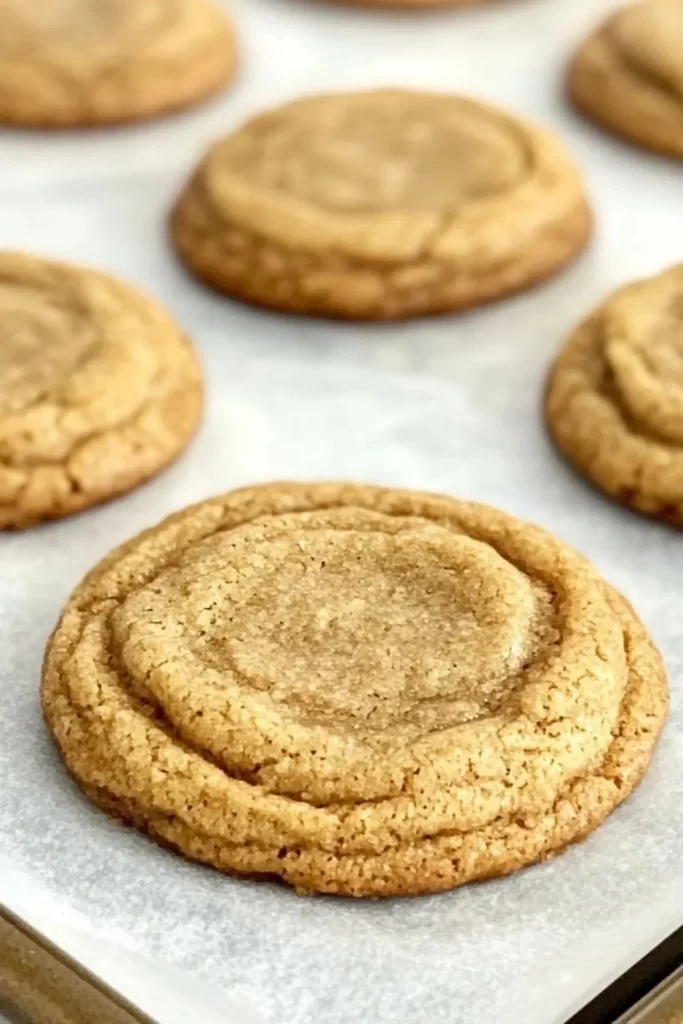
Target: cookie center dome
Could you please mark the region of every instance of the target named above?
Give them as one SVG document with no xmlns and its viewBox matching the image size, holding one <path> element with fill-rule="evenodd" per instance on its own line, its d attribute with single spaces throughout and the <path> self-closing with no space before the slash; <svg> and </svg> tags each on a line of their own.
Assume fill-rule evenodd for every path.
<svg viewBox="0 0 683 1024">
<path fill-rule="evenodd" d="M 614 304 L 614 310 L 607 323 L 605 354 L 614 384 L 627 411 L 641 427 L 668 441 L 683 444 L 683 268 L 675 268 L 665 274 L 628 289 Z"/>
<path fill-rule="evenodd" d="M 423 208 L 448 207 L 514 186 L 523 176 L 528 160 L 524 143 L 504 117 L 455 98 L 389 92 L 326 97 L 261 117 L 227 141 L 221 155 L 231 173 L 248 177 L 250 182 L 339 213 L 369 212 L 393 208 Z"/>
<path fill-rule="evenodd" d="M 183 715 L 189 702 L 203 713 L 196 697 L 202 685 L 209 685 L 213 701 L 223 692 L 226 706 L 239 694 L 250 699 L 254 714 L 366 736 L 395 731 L 397 736 L 446 728 L 496 711 L 518 684 L 518 674 L 539 648 L 543 598 L 530 580 L 488 546 L 435 525 L 390 524 L 389 533 L 365 514 L 361 529 L 336 528 L 291 516 L 286 527 L 252 526 L 213 537 L 176 568 L 163 574 L 120 611 L 117 629 L 124 641 L 124 655 L 133 678 L 140 679 L 139 651 L 145 651 L 144 685 L 165 708 L 184 690 Z"/>
<path fill-rule="evenodd" d="M 464 538 L 446 547 L 424 537 L 369 535 L 322 531 L 307 539 L 303 549 L 295 539 L 261 545 L 255 553 L 272 567 L 261 577 L 259 589 L 225 609 L 215 624 L 235 669 L 250 685 L 268 690 L 273 701 L 287 705 L 306 718 L 371 723 L 382 729 L 424 701 L 447 701 L 450 722 L 475 718 L 502 699 L 508 674 L 518 666 L 534 608 L 532 595 L 506 563 L 493 567 L 497 585 L 483 577 L 476 543 Z"/>
<path fill-rule="evenodd" d="M 43 293 L 35 287 L 9 283 L 0 283 L 0 412 L 5 413 L 23 410 L 59 388 L 86 356 L 93 342 L 93 334 L 77 311 L 70 309 L 51 294 Z"/>
</svg>

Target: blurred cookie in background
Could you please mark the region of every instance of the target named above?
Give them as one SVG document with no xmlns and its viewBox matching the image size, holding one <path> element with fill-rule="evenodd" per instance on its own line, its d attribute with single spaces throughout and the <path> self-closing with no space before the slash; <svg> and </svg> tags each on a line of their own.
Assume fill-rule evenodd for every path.
<svg viewBox="0 0 683 1024">
<path fill-rule="evenodd" d="M 0 123 L 49 128 L 83 126 L 132 121 L 164 114 L 199 102 L 225 85 L 234 73 L 236 62 L 235 40 L 231 26 L 222 11 L 208 0 L 0 0 Z"/>
<path fill-rule="evenodd" d="M 580 175 L 562 145 L 553 136 L 492 107 L 464 97 L 401 89 L 308 97 L 258 116 L 209 149 L 172 211 L 171 232 L 180 255 L 196 275 L 220 291 L 246 301 L 281 310 L 354 319 L 390 319 L 462 309 L 523 289 L 555 274 L 582 250 L 590 235 L 591 217 Z"/>
<path fill-rule="evenodd" d="M 567 88 L 572 101 L 586 116 L 613 132 L 639 145 L 683 158 L 683 50 L 679 44 L 683 34 L 683 7 L 678 0 L 641 0 L 614 12 L 580 47 L 569 65 Z"/>
<path fill-rule="evenodd" d="M 633 283 L 615 292 L 576 329 L 563 348 L 550 374 L 545 405 L 548 428 L 561 451 L 593 484 L 630 508 L 683 527 L 683 264 L 654 277 Z"/>
<path fill-rule="evenodd" d="M 161 306 L 106 274 L 21 254 L 0 252 L 0 528 L 22 528 L 46 519 L 58 518 L 126 492 L 156 474 L 181 453 L 197 428 L 202 406 L 202 379 L 195 353 L 179 328 Z"/>
</svg>

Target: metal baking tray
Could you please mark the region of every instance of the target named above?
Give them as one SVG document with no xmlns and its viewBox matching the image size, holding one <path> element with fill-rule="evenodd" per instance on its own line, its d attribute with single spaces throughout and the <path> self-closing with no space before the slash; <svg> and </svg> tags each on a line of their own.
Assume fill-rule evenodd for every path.
<svg viewBox="0 0 683 1024">
<path fill-rule="evenodd" d="M 96 1020 L 100 1024 L 153 1024 L 161 1018 L 150 1017 L 8 910 L 0 905 L 0 1024 L 84 1024 Z M 648 954 L 574 1016 L 567 1024 L 683 1024 L 683 927 Z M 208 1020 L 199 1006 L 176 987 L 174 993 L 177 1020 Z"/>
<path fill-rule="evenodd" d="M 681 1024 L 683 1020 L 683 967 L 680 967 L 676 972 L 635 1005 L 632 1010 L 626 1013 L 620 1020 L 619 1024 Z"/>
<path fill-rule="evenodd" d="M 667 937 L 584 1007 L 566 1024 L 683 1024 L 683 926 Z"/>
<path fill-rule="evenodd" d="M 683 1020 L 683 968 L 680 968 L 664 985 L 660 986 L 649 996 L 642 1001 L 629 1013 L 623 1017 L 623 1024 L 681 1024 Z"/>
<path fill-rule="evenodd" d="M 150 1018 L 142 1015 L 130 1004 L 88 972 L 83 971 L 77 962 L 66 956 L 54 945 L 5 908 L 0 907 L 0 1021 L 29 1022 L 33 1024 L 75 1024 L 90 1020 L 105 1024 L 150 1024 Z"/>
<path fill-rule="evenodd" d="M 89 133 L 0 132 L 0 244 L 99 266 L 136 283 L 165 302 L 196 341 L 209 381 L 207 417 L 196 442 L 175 467 L 129 497 L 80 516 L 21 534 L 0 536 L 0 901 L 18 929 L 75 966 L 76 975 L 115 997 L 116 1007 L 170 1024 L 564 1024 L 683 924 L 683 620 L 681 614 L 682 533 L 632 515 L 595 494 L 562 463 L 547 441 L 538 407 L 547 366 L 568 330 L 614 286 L 682 258 L 683 195 L 680 166 L 621 145 L 581 122 L 562 102 L 560 72 L 572 44 L 612 5 L 601 0 L 519 0 L 458 11 L 392 13 L 306 0 L 232 0 L 243 53 L 241 76 L 231 91 L 199 110 L 156 123 Z M 69 780 L 43 729 L 37 696 L 43 645 L 71 588 L 111 547 L 176 508 L 231 486 L 283 477 L 359 479 L 446 491 L 492 503 L 549 528 L 587 554 L 635 604 L 664 652 L 672 686 L 672 713 L 652 766 L 639 791 L 587 841 L 554 860 L 505 879 L 438 896 L 385 902 L 301 898 L 281 887 L 237 881 L 179 859 L 91 808 Z M 307 92 L 392 84 L 471 92 L 556 128 L 582 164 L 597 213 L 596 242 L 578 264 L 542 288 L 471 314 L 396 325 L 352 325 L 284 317 L 240 306 L 204 290 L 179 267 L 166 240 L 165 213 L 206 143 L 258 109 Z M 45 973 L 35 966 L 38 992 Z"/>
</svg>

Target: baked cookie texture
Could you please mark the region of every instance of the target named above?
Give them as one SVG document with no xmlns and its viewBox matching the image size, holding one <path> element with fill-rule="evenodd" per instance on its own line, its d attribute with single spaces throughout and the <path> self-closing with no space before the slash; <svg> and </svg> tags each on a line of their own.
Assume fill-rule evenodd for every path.
<svg viewBox="0 0 683 1024">
<path fill-rule="evenodd" d="M 583 44 L 570 62 L 567 81 L 569 95 L 577 107 L 587 116 L 610 130 L 639 145 L 683 158 L 683 54 L 678 42 L 683 32 L 683 9 L 677 0 L 640 0 L 613 13 Z"/>
<path fill-rule="evenodd" d="M 551 370 L 545 400 L 545 415 L 551 435 L 562 452 L 593 483 L 613 497 L 640 512 L 683 527 L 683 265 L 678 265 L 655 277 L 626 286 L 609 297 L 570 337 Z"/>
<path fill-rule="evenodd" d="M 555 273 L 582 250 L 590 233 L 591 217 L 579 175 L 561 145 L 551 136 L 495 109 L 462 97 L 396 90 L 330 95 L 300 100 L 256 118 L 211 148 L 173 208 L 170 228 L 177 250 L 194 273 L 218 290 L 250 302 L 287 311 L 361 319 L 398 318 L 465 308 L 526 287 Z"/>
<path fill-rule="evenodd" d="M 232 28 L 222 11 L 210 0 L 0 0 L 0 123 L 38 127 L 73 127 L 131 121 L 160 115 L 198 102 L 222 87 L 233 75 L 237 56 Z"/>
<path fill-rule="evenodd" d="M 130 287 L 102 273 L 16 253 L 0 252 L 0 528 L 17 528 L 71 513 L 125 492 L 160 471 L 184 449 L 198 425 L 202 403 L 202 377 L 194 352 L 176 324 L 162 308 Z"/>
<path fill-rule="evenodd" d="M 374 896 L 432 892 L 513 871 L 585 837 L 628 795 L 645 772 L 667 711 L 667 684 L 660 656 L 629 605 L 577 554 L 551 535 L 490 508 L 441 496 L 347 484 L 279 483 L 235 491 L 177 513 L 110 554 L 74 591 L 45 652 L 42 695 L 45 717 L 72 774 L 92 801 L 180 852 L 233 874 L 280 878 L 302 891 Z"/>
</svg>

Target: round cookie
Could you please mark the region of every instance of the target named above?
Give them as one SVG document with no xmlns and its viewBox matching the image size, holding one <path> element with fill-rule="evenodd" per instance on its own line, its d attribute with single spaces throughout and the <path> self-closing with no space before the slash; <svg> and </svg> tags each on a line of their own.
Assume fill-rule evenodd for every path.
<svg viewBox="0 0 683 1024">
<path fill-rule="evenodd" d="M 0 0 L 0 123 L 39 127 L 71 127 L 130 121 L 160 115 L 201 101 L 224 85 L 232 77 L 236 63 L 233 31 L 224 15 L 212 0 L 7 0 Z"/>
<path fill-rule="evenodd" d="M 683 32 L 683 9 L 677 0 L 640 0 L 611 15 L 581 46 L 570 63 L 567 81 L 568 92 L 575 105 L 587 116 L 610 130 L 639 145 L 683 158 L 683 55 L 677 42 Z"/>
<path fill-rule="evenodd" d="M 163 309 L 133 289 L 101 273 L 20 254 L 0 252 L 0 528 L 22 528 L 42 520 L 64 516 L 127 491 L 160 471 L 183 450 L 197 427 L 202 405 L 201 373 L 195 356 L 185 337 Z"/>
<path fill-rule="evenodd" d="M 172 237 L 181 256 L 194 273 L 215 288 L 242 300 L 287 311 L 361 319 L 399 318 L 465 308 L 526 287 L 556 273 L 585 246 L 592 224 L 580 177 L 560 144 L 549 135 L 493 108 L 462 97 L 396 90 L 374 91 L 303 99 L 258 117 L 212 147 L 176 203 L 171 220 Z"/>
<path fill-rule="evenodd" d="M 612 294 L 571 336 L 551 370 L 545 401 L 546 421 L 557 445 L 570 461 L 599 488 L 635 510 L 683 527 L 683 265 L 679 265 L 655 277 L 629 285 Z"/>
<path fill-rule="evenodd" d="M 43 712 L 71 773 L 92 801 L 184 854 L 234 874 L 279 877 L 302 891 L 380 896 L 436 891 L 512 871 L 583 839 L 631 792 L 647 768 L 669 701 L 661 658 L 629 605 L 603 581 L 589 563 L 551 535 L 490 508 L 435 495 L 347 484 L 279 483 L 235 491 L 177 513 L 114 551 L 75 589 L 49 643 L 43 667 Z"/>
</svg>

